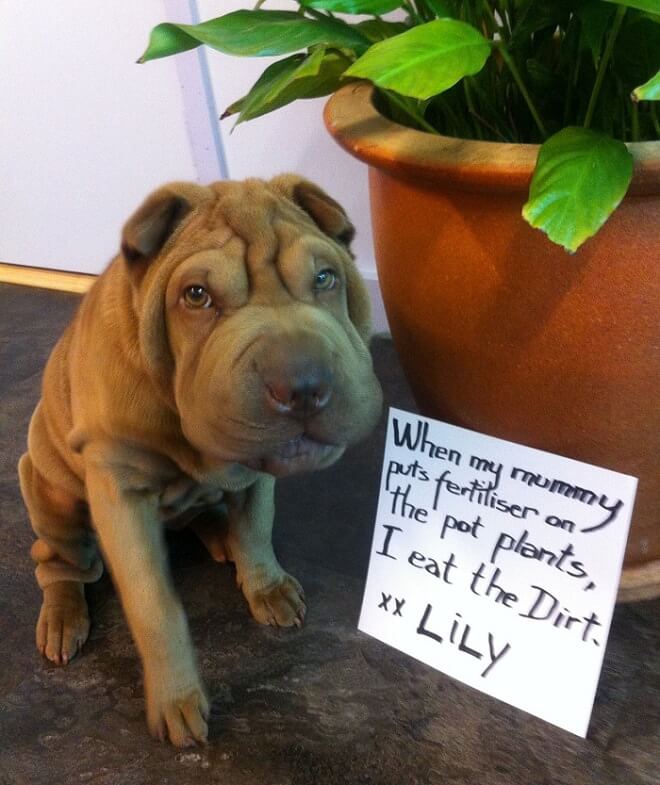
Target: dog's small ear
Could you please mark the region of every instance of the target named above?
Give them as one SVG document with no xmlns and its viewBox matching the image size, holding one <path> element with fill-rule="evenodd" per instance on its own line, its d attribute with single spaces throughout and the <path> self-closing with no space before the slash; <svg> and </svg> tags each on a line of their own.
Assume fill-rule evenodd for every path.
<svg viewBox="0 0 660 785">
<path fill-rule="evenodd" d="M 121 251 L 129 267 L 133 270 L 144 267 L 144 263 L 149 261 L 157 255 L 182 221 L 197 205 L 202 197 L 205 189 L 192 183 L 172 183 L 160 188 L 151 194 L 126 222 L 123 229 L 121 243 Z"/>
<path fill-rule="evenodd" d="M 348 249 L 351 259 L 346 262 L 345 269 L 347 280 L 347 302 L 349 317 L 363 340 L 368 345 L 372 329 L 370 297 L 350 251 L 350 244 L 356 231 L 341 205 L 329 196 L 320 188 L 311 182 L 293 174 L 285 174 L 271 180 L 269 185 L 305 211 L 323 232 Z"/>
<path fill-rule="evenodd" d="M 315 184 L 294 174 L 285 174 L 277 177 L 270 181 L 270 185 L 289 199 L 306 212 L 323 232 L 342 245 L 349 247 L 355 233 L 354 227 L 342 206 Z"/>
</svg>

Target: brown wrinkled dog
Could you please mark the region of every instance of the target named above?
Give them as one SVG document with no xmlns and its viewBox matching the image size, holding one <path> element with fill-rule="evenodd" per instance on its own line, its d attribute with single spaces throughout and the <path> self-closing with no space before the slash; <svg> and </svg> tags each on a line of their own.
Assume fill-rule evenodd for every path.
<svg viewBox="0 0 660 785">
<path fill-rule="evenodd" d="M 303 589 L 279 564 L 271 546 L 274 477 L 326 467 L 373 428 L 381 407 L 381 394 L 367 346 L 370 326 L 368 298 L 348 249 L 354 230 L 342 208 L 316 186 L 291 174 L 270 181 L 220 182 L 207 187 L 175 182 L 154 192 L 124 226 L 121 251 L 83 300 L 78 312 L 53 351 L 44 373 L 43 394 L 31 421 L 27 451 L 19 463 L 21 487 L 37 539 L 31 550 L 44 599 L 36 629 L 37 646 L 53 663 L 67 663 L 85 642 L 90 628 L 83 584 L 98 580 L 102 571 L 97 541 L 111 571 L 143 663 L 148 722 L 151 733 L 183 747 L 207 739 L 208 702 L 197 669 L 184 612 L 168 575 L 163 526 L 192 524 L 217 561 L 233 560 L 238 580 L 255 620 L 279 626 L 301 625 L 305 612 Z"/>
</svg>

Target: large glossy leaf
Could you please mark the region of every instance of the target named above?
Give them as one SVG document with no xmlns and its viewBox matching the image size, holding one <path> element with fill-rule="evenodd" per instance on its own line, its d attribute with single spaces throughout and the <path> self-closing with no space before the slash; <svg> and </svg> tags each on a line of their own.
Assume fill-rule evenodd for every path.
<svg viewBox="0 0 660 785">
<path fill-rule="evenodd" d="M 632 157 L 624 144 L 602 133 L 577 127 L 568 127 L 553 135 L 541 146 L 530 190 L 529 199 L 523 208 L 523 216 L 531 225 L 544 231 L 552 241 L 573 252 L 602 226 L 624 197 L 632 176 Z"/>
<path fill-rule="evenodd" d="M 204 44 L 228 54 L 250 56 L 269 56 L 286 54 L 320 44 L 330 47 L 353 49 L 361 53 L 369 46 L 369 42 L 359 31 L 339 20 L 331 19 L 315 20 L 306 18 L 296 12 L 255 10 L 233 12 L 221 17 L 194 25 L 163 23 L 153 29 L 148 47 L 139 62 L 167 56 Z"/>
<path fill-rule="evenodd" d="M 618 5 L 621 5 L 655 14 L 660 13 L 660 0 L 604 0 L 607 2 Z"/>
<path fill-rule="evenodd" d="M 348 57 L 336 50 L 328 52 L 322 49 L 318 49 L 308 56 L 298 54 L 277 62 L 267 68 L 245 97 L 228 108 L 223 117 L 239 112 L 237 124 L 260 116 L 279 108 L 298 99 L 319 97 L 331 94 L 339 85 L 341 76 L 351 62 Z"/>
<path fill-rule="evenodd" d="M 416 27 L 404 33 L 375 44 L 347 70 L 347 75 L 369 79 L 381 87 L 415 98 L 426 99 L 445 91 L 465 76 L 474 74 L 481 70 L 491 50 L 489 43 L 476 29 L 469 25 L 453 19 L 439 19 Z"/>
<path fill-rule="evenodd" d="M 646 100 L 655 101 L 660 100 L 660 70 L 654 76 L 642 85 L 636 88 L 631 95 L 634 101 Z"/>
<path fill-rule="evenodd" d="M 306 7 L 340 13 L 354 14 L 381 15 L 393 11 L 401 6 L 403 0 L 300 0 L 301 5 Z"/>
</svg>

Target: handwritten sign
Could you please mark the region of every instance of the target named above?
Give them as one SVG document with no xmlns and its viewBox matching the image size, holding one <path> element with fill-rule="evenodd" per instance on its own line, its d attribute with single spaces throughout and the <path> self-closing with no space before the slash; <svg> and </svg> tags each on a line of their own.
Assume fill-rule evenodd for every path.
<svg viewBox="0 0 660 785">
<path fill-rule="evenodd" d="M 637 483 L 635 478 L 449 425 L 392 408 L 390 414 L 376 524 L 359 628 L 372 636 L 473 687 L 583 737 L 587 731 L 614 606 Z"/>
</svg>

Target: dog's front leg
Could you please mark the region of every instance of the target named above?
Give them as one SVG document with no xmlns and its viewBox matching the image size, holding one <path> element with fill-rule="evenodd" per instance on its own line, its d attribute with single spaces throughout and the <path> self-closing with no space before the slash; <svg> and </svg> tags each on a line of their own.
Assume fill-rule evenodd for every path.
<svg viewBox="0 0 660 785">
<path fill-rule="evenodd" d="M 101 458 L 87 462 L 86 483 L 92 518 L 101 546 L 120 596 L 127 620 L 143 662 L 148 725 L 152 734 L 161 739 L 168 736 L 175 746 L 188 746 L 207 739 L 208 702 L 198 675 L 184 610 L 171 585 L 162 526 L 158 517 L 158 500 L 156 494 L 135 483 L 135 474 L 129 467 L 118 467 Z"/>
<path fill-rule="evenodd" d="M 277 626 L 301 626 L 306 612 L 303 589 L 297 580 L 282 569 L 275 555 L 272 544 L 272 532 L 274 517 L 274 478 L 267 475 L 261 475 L 257 481 L 245 491 L 227 494 L 228 515 L 227 548 L 231 560 L 235 562 L 238 584 L 242 589 L 255 619 L 262 623 Z"/>
</svg>

